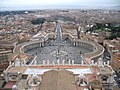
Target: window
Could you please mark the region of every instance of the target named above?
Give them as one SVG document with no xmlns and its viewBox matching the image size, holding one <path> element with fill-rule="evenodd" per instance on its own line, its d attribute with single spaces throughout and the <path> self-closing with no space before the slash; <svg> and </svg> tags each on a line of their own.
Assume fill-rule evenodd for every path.
<svg viewBox="0 0 120 90">
<path fill-rule="evenodd" d="M 103 76 L 102 79 L 103 83 L 107 83 L 108 76 Z"/>
<path fill-rule="evenodd" d="M 103 76 L 102 79 L 103 81 L 107 81 L 108 77 L 109 76 Z"/>
</svg>

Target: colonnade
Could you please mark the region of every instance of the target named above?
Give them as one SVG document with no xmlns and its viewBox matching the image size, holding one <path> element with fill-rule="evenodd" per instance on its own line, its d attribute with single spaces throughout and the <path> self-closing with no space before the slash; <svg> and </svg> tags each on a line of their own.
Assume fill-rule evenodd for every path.
<svg viewBox="0 0 120 90">
<path fill-rule="evenodd" d="M 87 49 L 93 52 L 89 53 L 88 52 L 89 56 L 90 56 L 91 53 L 92 55 L 95 50 L 97 53 L 97 48 L 96 44 L 91 43 L 88 41 L 89 42 L 81 40 L 79 38 L 79 40 L 74 38 L 71 34 L 67 33 L 64 33 L 62 34 L 63 38 L 68 38 L 71 42 L 71 44 L 75 46 L 79 46 Z M 24 53 L 31 49 L 40 47 L 44 47 L 45 46 L 45 42 L 50 38 L 54 38 L 55 34 L 54 33 L 50 34 L 50 33 L 46 35 L 45 35 L 43 39 L 41 40 L 43 41 L 36 40 L 38 41 L 31 41 L 22 45 L 22 47 L 20 47 L 20 52 L 23 53 Z M 97 57 L 98 57 L 102 54 L 100 53 L 102 52 L 96 54 L 100 54 L 100 55 L 97 55 Z M 94 55 L 91 56 L 92 57 L 94 57 Z M 83 58 L 85 58 L 84 55 Z"/>
</svg>

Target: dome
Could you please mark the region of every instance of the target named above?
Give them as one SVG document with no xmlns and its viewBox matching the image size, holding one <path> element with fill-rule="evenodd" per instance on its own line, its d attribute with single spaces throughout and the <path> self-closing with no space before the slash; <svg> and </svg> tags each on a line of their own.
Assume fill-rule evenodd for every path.
<svg viewBox="0 0 120 90">
<path fill-rule="evenodd" d="M 40 85 L 40 81 L 42 80 L 41 77 L 36 74 L 33 74 L 31 78 L 30 78 L 28 82 L 29 86 L 36 86 Z"/>
<path fill-rule="evenodd" d="M 84 74 L 81 73 L 77 76 L 80 78 L 86 78 Z"/>
<path fill-rule="evenodd" d="M 80 86 L 87 86 L 87 80 L 85 76 L 83 75 L 85 74 L 79 74 L 76 79 L 76 84 Z"/>
<path fill-rule="evenodd" d="M 34 79 L 39 77 L 38 76 L 37 74 L 33 74 L 32 78 Z"/>
<path fill-rule="evenodd" d="M 17 86 L 15 85 L 13 85 L 12 90 L 17 90 Z"/>
</svg>

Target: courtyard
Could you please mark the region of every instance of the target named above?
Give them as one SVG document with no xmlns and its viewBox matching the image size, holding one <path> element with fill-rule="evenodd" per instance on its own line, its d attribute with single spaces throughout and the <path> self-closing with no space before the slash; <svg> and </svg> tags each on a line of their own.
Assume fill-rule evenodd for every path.
<svg viewBox="0 0 120 90">
<path fill-rule="evenodd" d="M 62 40 L 59 44 L 59 45 L 58 47 L 58 42 L 55 40 L 50 40 L 50 39 L 45 43 L 45 47 L 34 48 L 27 51 L 26 53 L 29 54 L 37 55 L 37 64 L 41 64 L 45 61 L 46 64 L 48 60 L 50 64 L 54 64 L 52 63 L 56 64 L 58 63 L 57 61 L 59 60 L 60 65 L 64 59 L 65 64 L 69 63 L 70 62 L 71 64 L 73 59 L 75 64 L 80 64 L 82 60 L 82 59 L 81 55 L 85 53 L 89 53 L 93 51 L 88 50 L 88 49 L 77 46 L 76 47 L 72 45 L 70 41 L 68 40 Z M 58 53 L 57 55 L 57 51 L 59 47 L 59 55 Z"/>
</svg>

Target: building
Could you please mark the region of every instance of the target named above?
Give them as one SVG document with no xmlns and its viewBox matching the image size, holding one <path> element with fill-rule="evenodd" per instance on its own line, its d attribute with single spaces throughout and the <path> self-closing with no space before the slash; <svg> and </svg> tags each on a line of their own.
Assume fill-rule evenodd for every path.
<svg viewBox="0 0 120 90">
<path fill-rule="evenodd" d="M 106 40 L 104 41 L 104 45 L 109 51 L 111 55 L 111 65 L 115 70 L 120 68 L 120 51 L 119 53 L 120 47 L 120 40 L 119 39 L 117 40 L 113 39 L 115 40 Z"/>
<path fill-rule="evenodd" d="M 66 60 L 58 59 L 56 64 L 54 61 L 50 63 L 50 61 L 48 60 L 43 60 L 41 64 L 36 62 L 39 59 L 36 59 L 37 55 L 36 53 L 31 54 L 27 54 L 26 52 L 35 48 L 37 48 L 37 52 L 38 50 L 43 51 L 40 49 L 47 47 L 46 42 L 50 39 L 55 43 L 58 38 L 55 41 L 55 37 L 56 33 L 53 32 L 53 28 L 52 30 L 53 33 L 47 32 L 45 34 L 39 33 L 37 37 L 35 37 L 39 40 L 31 40 L 30 42 L 26 42 L 16 46 L 13 52 L 14 54 L 12 59 L 10 60 L 8 68 L 2 73 L 2 77 L 6 83 L 1 86 L 1 89 L 23 90 L 72 90 L 112 90 L 114 85 L 114 72 L 108 61 L 107 63 L 103 62 L 102 58 L 104 50 L 103 46 L 93 41 L 86 40 L 82 39 L 78 39 L 76 34 L 76 29 L 73 29 L 72 32 L 71 32 L 67 30 L 63 33 L 57 33 L 60 36 L 65 39 L 69 39 L 70 43 L 73 47 L 81 47 L 91 51 L 92 52 L 82 54 L 78 53 L 81 55 L 81 63 L 77 63 L 76 64 L 74 60 L 68 60 L 66 64 L 65 61 Z M 58 42 L 57 45 L 47 45 L 50 46 L 54 46 L 59 47 Z M 62 54 L 56 52 L 53 54 L 57 55 Z M 57 31 L 58 29 L 60 32 L 61 27 L 57 27 Z M 43 40 L 40 40 L 42 36 Z M 65 52 L 61 53 L 64 54 L 64 53 Z M 50 56 L 53 57 L 53 55 Z M 46 52 L 47 54 L 47 49 Z"/>
<path fill-rule="evenodd" d="M 32 89 L 37 90 L 62 90 L 97 90 L 107 90 L 109 86 L 109 89 L 112 90 L 114 83 L 113 78 L 114 72 L 110 66 L 106 64 L 107 65 L 97 65 L 93 64 L 95 65 L 63 65 L 54 65 L 38 66 L 34 65 L 24 66 L 18 67 L 20 66 L 12 66 L 12 65 L 6 70 L 4 75 L 6 83 L 6 84 L 3 88 L 3 89 L 7 88 L 12 89 L 15 84 L 17 89 L 17 90 L 21 90 L 25 89 L 28 90 Z"/>
</svg>

